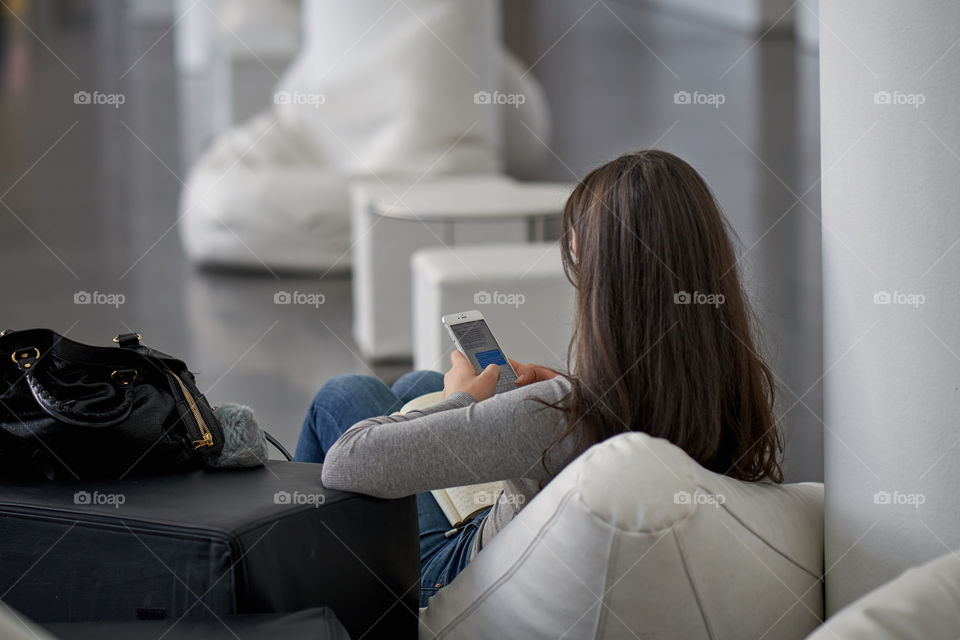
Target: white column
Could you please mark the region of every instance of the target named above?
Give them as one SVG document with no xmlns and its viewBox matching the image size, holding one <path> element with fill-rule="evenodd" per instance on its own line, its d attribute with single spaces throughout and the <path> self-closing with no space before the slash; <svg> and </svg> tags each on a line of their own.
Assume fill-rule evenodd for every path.
<svg viewBox="0 0 960 640">
<path fill-rule="evenodd" d="M 825 556 L 828 614 L 909 567 L 960 547 L 960 196 L 960 110 L 956 104 L 960 78 L 960 4 L 954 0 L 835 0 L 821 3 L 821 53 L 825 418 L 826 545 Z"/>
</svg>

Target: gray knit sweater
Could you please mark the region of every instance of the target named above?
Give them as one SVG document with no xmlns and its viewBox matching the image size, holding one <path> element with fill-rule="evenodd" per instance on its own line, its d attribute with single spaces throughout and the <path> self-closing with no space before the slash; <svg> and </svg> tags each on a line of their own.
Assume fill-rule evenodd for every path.
<svg viewBox="0 0 960 640">
<path fill-rule="evenodd" d="M 405 414 L 372 418 L 356 424 L 343 434 L 327 453 L 322 472 L 324 486 L 386 498 L 395 498 L 435 489 L 504 480 L 504 488 L 477 535 L 471 557 L 486 545 L 537 493 L 550 479 L 585 449 L 582 434 L 575 433 L 550 450 L 546 460 L 549 471 L 545 470 L 540 456 L 565 429 L 565 419 L 559 410 L 544 406 L 537 398 L 553 403 L 559 400 L 570 390 L 570 382 L 559 376 L 551 380 L 524 386 L 477 403 L 469 393 L 455 392 L 438 405 Z"/>
</svg>

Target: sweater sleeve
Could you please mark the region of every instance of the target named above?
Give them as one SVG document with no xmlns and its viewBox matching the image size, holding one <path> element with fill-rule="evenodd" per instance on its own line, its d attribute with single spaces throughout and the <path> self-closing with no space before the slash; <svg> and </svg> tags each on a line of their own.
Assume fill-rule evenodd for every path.
<svg viewBox="0 0 960 640">
<path fill-rule="evenodd" d="M 464 392 L 453 393 L 446 400 L 423 411 L 374 418 L 358 423 L 345 432 L 326 454 L 322 475 L 324 486 L 386 498 L 395 498 L 435 489 L 508 479 L 548 480 L 550 476 L 541 464 L 544 452 L 565 429 L 565 421 L 561 412 L 538 401 L 555 402 L 564 397 L 569 389 L 567 380 L 560 377 L 502 393 L 480 403 Z M 565 441 L 551 453 L 550 463 L 564 466 L 578 448 Z"/>
</svg>

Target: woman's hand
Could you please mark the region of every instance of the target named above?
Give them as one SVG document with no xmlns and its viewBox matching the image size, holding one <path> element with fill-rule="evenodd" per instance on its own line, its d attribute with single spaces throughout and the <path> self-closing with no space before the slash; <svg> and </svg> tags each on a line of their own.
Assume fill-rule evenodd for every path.
<svg viewBox="0 0 960 640">
<path fill-rule="evenodd" d="M 473 366 L 467 358 L 460 351 L 455 349 L 450 356 L 452 368 L 444 375 L 444 386 L 443 395 L 444 399 L 456 391 L 463 391 L 468 393 L 478 402 L 493 397 L 500 374 L 499 366 L 495 364 L 488 365 L 480 375 L 476 374 Z"/>
<path fill-rule="evenodd" d="M 517 379 L 515 384 L 518 386 L 524 386 L 538 382 L 549 380 L 561 374 L 557 371 L 539 365 L 529 364 L 522 364 L 512 359 L 508 359 L 517 374 Z"/>
</svg>

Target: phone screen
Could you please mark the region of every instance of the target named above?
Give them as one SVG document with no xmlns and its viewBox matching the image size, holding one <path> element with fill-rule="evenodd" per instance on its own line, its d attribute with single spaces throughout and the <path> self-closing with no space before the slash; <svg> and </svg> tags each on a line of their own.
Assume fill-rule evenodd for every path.
<svg viewBox="0 0 960 640">
<path fill-rule="evenodd" d="M 466 322 L 449 325 L 463 351 L 475 369 L 479 373 L 490 364 L 500 365 L 500 376 L 495 393 L 516 389 L 516 377 L 513 371 L 484 320 Z"/>
</svg>

